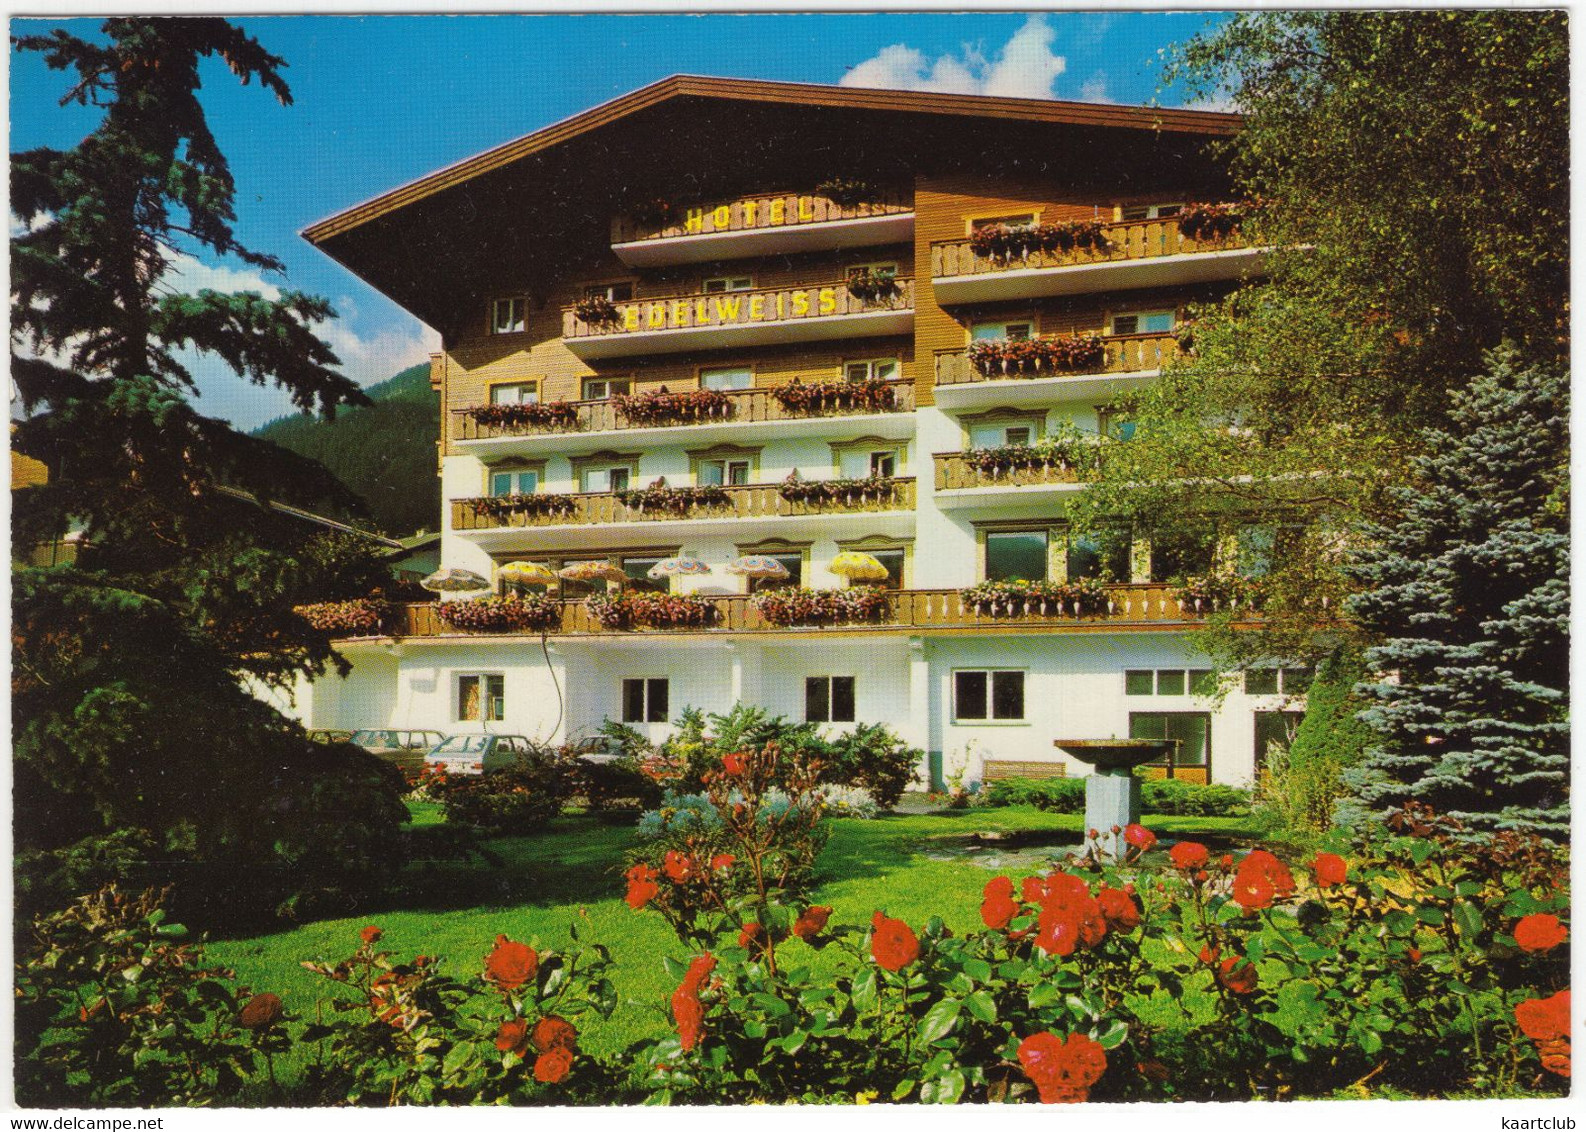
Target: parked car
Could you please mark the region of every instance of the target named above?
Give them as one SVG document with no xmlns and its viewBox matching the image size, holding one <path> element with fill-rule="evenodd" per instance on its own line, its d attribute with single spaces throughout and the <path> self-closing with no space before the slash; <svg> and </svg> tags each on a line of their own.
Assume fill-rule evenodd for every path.
<svg viewBox="0 0 1586 1132">
<path fill-rule="evenodd" d="M 432 730 L 383 729 L 361 729 L 353 733 L 348 741 L 381 758 L 391 762 L 409 779 L 416 779 L 423 772 L 427 753 L 444 739 L 443 733 Z"/>
<path fill-rule="evenodd" d="M 450 735 L 430 750 L 424 757 L 425 763 L 437 765 L 449 775 L 474 775 L 502 769 L 512 764 L 520 754 L 527 754 L 538 749 L 526 737 L 519 735 L 477 734 Z"/>
<path fill-rule="evenodd" d="M 608 764 L 627 757 L 621 745 L 609 737 L 601 735 L 581 740 L 576 740 L 570 744 L 570 749 L 576 758 L 584 762 L 599 765 Z"/>
<path fill-rule="evenodd" d="M 350 741 L 353 734 L 353 731 L 336 729 L 315 729 L 307 731 L 307 737 L 309 741 L 323 745 Z"/>
</svg>

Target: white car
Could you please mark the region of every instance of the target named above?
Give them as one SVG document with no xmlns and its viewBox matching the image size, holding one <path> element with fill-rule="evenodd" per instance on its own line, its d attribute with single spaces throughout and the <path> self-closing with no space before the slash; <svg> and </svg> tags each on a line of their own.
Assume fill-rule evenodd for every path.
<svg viewBox="0 0 1586 1132">
<path fill-rule="evenodd" d="M 425 756 L 425 763 L 437 766 L 449 775 L 476 775 L 509 767 L 522 754 L 527 754 L 536 749 L 527 738 L 519 735 L 477 734 L 457 734 L 448 737 L 431 749 Z"/>
</svg>

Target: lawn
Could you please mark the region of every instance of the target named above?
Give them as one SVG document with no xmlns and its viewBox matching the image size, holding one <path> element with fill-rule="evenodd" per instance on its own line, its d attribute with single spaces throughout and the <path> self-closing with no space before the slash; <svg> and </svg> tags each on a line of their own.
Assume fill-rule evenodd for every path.
<svg viewBox="0 0 1586 1132">
<path fill-rule="evenodd" d="M 383 945 L 403 957 L 419 953 L 440 956 L 450 974 L 475 974 L 498 934 L 560 950 L 569 944 L 568 926 L 577 920 L 583 937 L 606 944 L 616 962 L 619 1005 L 609 1022 L 584 1035 L 583 1046 L 593 1053 L 611 1053 L 638 1038 L 661 1035 L 671 1027 L 665 1006 L 675 985 L 661 959 L 685 953 L 659 915 L 632 911 L 623 901 L 622 854 L 632 841 L 632 823 L 615 824 L 592 815 L 562 815 L 540 836 L 497 839 L 487 844 L 501 864 L 450 862 L 413 865 L 403 870 L 388 899 L 351 917 L 319 921 L 271 934 L 212 942 L 210 956 L 236 970 L 239 979 L 254 990 L 280 993 L 289 1009 L 311 1017 L 316 999 L 330 998 L 331 985 L 300 967 L 302 960 L 337 960 L 355 950 L 358 930 L 371 922 L 385 930 Z M 877 908 L 916 925 L 937 914 L 956 932 L 978 927 L 982 886 L 998 870 L 1018 877 L 1035 870 L 1048 851 L 1041 845 L 1024 845 L 1014 856 L 991 849 L 964 856 L 967 839 L 974 832 L 1008 831 L 1056 843 L 1077 843 L 1083 819 L 1020 806 L 833 821 L 832 835 L 819 860 L 814 902 L 833 905 L 835 922 L 865 924 Z M 1163 835 L 1192 835 L 1211 844 L 1253 833 L 1245 819 L 1147 816 L 1147 825 Z M 434 826 L 441 820 L 434 807 L 414 806 L 414 826 Z M 802 950 L 806 945 L 792 939 L 782 946 Z"/>
</svg>

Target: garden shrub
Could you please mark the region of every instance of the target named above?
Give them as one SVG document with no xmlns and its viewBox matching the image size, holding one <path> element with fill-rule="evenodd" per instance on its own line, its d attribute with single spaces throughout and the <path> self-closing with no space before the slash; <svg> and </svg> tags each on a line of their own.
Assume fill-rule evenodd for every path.
<svg viewBox="0 0 1586 1132">
<path fill-rule="evenodd" d="M 542 749 L 518 755 L 515 761 L 505 768 L 474 776 L 440 776 L 435 791 L 449 823 L 467 824 L 487 833 L 501 835 L 520 835 L 539 831 L 561 812 L 562 804 L 575 788 L 575 770 L 555 753 Z"/>
<path fill-rule="evenodd" d="M 1173 779 L 1144 779 L 1141 783 L 1141 807 L 1144 814 L 1233 817 L 1250 814 L 1250 793 L 1243 789 L 1217 784 L 1196 784 Z M 1085 778 L 1013 779 L 986 782 L 981 789 L 987 804 L 995 806 L 1026 805 L 1054 813 L 1083 814 L 1085 807 Z"/>
<path fill-rule="evenodd" d="M 824 785 L 817 788 L 823 810 L 829 816 L 871 820 L 878 815 L 880 809 L 869 791 L 856 787 Z"/>
<path fill-rule="evenodd" d="M 1085 788 L 1083 778 L 1008 778 L 983 783 L 981 792 L 986 804 L 992 806 L 1029 806 L 1056 813 L 1083 813 Z"/>
<path fill-rule="evenodd" d="M 1325 660 L 1308 691 L 1306 712 L 1287 752 L 1269 760 L 1268 772 L 1258 790 L 1258 813 L 1274 830 L 1316 836 L 1332 828 L 1335 807 L 1348 792 L 1342 778 L 1344 770 L 1360 764 L 1373 737 L 1369 728 L 1356 717 L 1365 704 L 1356 697 L 1352 689 L 1367 676 L 1359 654 L 1339 652 Z"/>
<path fill-rule="evenodd" d="M 821 780 L 826 783 L 863 789 L 872 796 L 877 806 L 889 810 L 897 804 L 905 790 L 916 780 L 923 752 L 907 745 L 885 725 L 861 723 L 831 742 L 823 759 Z"/>
<path fill-rule="evenodd" d="M 595 763 L 576 759 L 571 765 L 574 792 L 581 795 L 591 810 L 601 811 L 632 808 L 649 809 L 659 804 L 663 795 L 661 787 L 648 775 L 644 773 L 638 760 L 628 757 L 609 762 Z"/>
</svg>

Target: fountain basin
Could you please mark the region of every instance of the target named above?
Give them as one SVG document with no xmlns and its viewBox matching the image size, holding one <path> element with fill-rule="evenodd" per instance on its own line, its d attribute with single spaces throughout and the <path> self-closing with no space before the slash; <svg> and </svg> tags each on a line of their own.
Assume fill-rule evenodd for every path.
<svg viewBox="0 0 1586 1132">
<path fill-rule="evenodd" d="M 1119 861 L 1127 852 L 1120 836 L 1111 832 L 1138 822 L 1141 815 L 1140 783 L 1132 774 L 1132 767 L 1164 758 L 1176 744 L 1177 740 L 1131 739 L 1096 739 L 1092 740 L 1055 740 L 1054 745 L 1072 758 L 1092 765 L 1096 769 L 1086 777 L 1085 821 L 1087 830 L 1097 830 L 1099 851 Z"/>
<path fill-rule="evenodd" d="M 1090 764 L 1100 773 L 1127 771 L 1136 766 L 1162 759 L 1177 745 L 1178 740 L 1136 739 L 1087 739 L 1073 740 L 1054 740 L 1053 745 L 1076 760 Z"/>
</svg>

